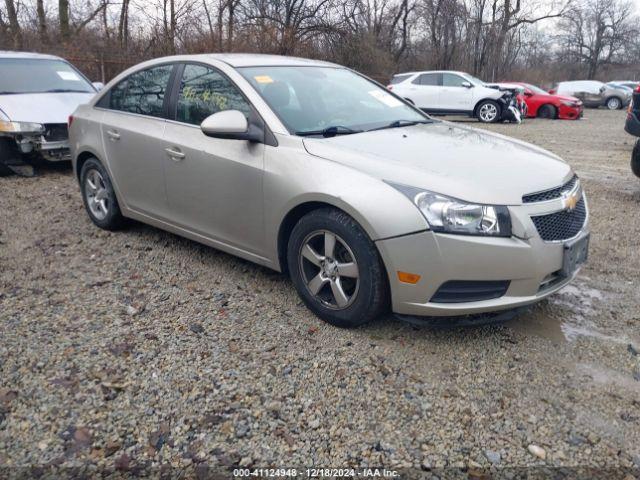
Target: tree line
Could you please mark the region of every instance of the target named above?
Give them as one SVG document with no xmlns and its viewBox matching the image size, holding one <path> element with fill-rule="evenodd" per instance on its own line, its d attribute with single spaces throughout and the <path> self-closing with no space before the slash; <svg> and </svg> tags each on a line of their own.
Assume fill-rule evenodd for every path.
<svg viewBox="0 0 640 480">
<path fill-rule="evenodd" d="M 0 49 L 26 50 L 58 54 L 71 60 L 95 79 L 107 80 L 123 69 L 145 59 L 179 53 L 226 52 L 253 52 L 303 56 L 328 60 L 352 67 L 384 82 L 394 73 L 418 69 L 448 69 L 463 70 L 488 81 L 521 79 L 543 84 L 566 79 L 602 78 L 615 74 L 624 79 L 635 79 L 640 60 L 640 43 L 638 39 L 638 17 L 630 0 L 0 0 Z"/>
</svg>

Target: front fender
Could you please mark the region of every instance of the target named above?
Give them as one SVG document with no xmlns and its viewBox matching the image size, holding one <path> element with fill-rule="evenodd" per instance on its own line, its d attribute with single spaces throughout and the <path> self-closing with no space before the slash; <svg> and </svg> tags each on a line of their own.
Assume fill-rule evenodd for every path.
<svg viewBox="0 0 640 480">
<path fill-rule="evenodd" d="M 278 259 L 278 233 L 283 222 L 289 213 L 298 206 L 310 202 L 327 204 L 345 211 L 359 223 L 373 241 L 403 235 L 428 229 L 428 224 L 417 208 L 402 194 L 381 180 L 355 169 L 330 160 L 311 155 L 291 144 L 294 140 L 282 140 L 278 148 L 267 148 L 265 162 L 264 192 L 265 204 L 265 231 L 268 255 L 274 259 Z"/>
</svg>

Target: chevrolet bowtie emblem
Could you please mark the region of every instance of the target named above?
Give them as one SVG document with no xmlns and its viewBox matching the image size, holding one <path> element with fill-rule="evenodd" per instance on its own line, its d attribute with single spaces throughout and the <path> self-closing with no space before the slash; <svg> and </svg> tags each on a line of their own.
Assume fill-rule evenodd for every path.
<svg viewBox="0 0 640 480">
<path fill-rule="evenodd" d="M 564 197 L 564 208 L 569 211 L 573 211 L 576 207 L 579 200 L 579 196 L 578 192 L 574 192 Z"/>
</svg>

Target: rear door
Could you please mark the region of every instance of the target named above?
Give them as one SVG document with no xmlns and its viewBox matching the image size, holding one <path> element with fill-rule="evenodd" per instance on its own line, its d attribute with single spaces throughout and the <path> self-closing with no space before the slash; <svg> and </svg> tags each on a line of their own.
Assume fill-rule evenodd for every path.
<svg viewBox="0 0 640 480">
<path fill-rule="evenodd" d="M 441 73 L 423 73 L 416 77 L 407 88 L 409 94 L 408 98 L 412 100 L 417 107 L 430 111 L 437 111 L 441 109 L 440 103 L 441 77 Z"/>
<path fill-rule="evenodd" d="M 126 206 L 140 213 L 163 219 L 167 217 L 167 202 L 164 185 L 164 165 L 165 156 L 163 139 L 168 103 L 168 88 L 174 67 L 171 63 L 146 69 L 132 74 L 113 87 L 97 106 L 105 109 L 101 127 L 104 147 L 111 176 Z"/>
<path fill-rule="evenodd" d="M 167 124 L 162 145 L 164 167 L 166 174 L 166 188 L 172 223 L 208 238 L 258 254 L 264 250 L 264 205 L 262 188 L 264 145 L 241 140 L 213 138 L 204 135 L 200 128 L 201 121 L 214 113 L 226 110 L 239 110 L 250 119 L 255 115 L 253 108 L 233 82 L 220 71 L 209 65 L 188 63 L 181 66 L 175 85 L 176 98 L 172 103 L 172 119 Z"/>
<path fill-rule="evenodd" d="M 460 75 L 452 73 L 442 73 L 442 86 L 440 96 L 440 104 L 442 108 L 451 111 L 459 111 L 468 112 L 473 110 L 474 105 L 473 88 L 463 86 L 463 83 L 471 83 Z"/>
</svg>

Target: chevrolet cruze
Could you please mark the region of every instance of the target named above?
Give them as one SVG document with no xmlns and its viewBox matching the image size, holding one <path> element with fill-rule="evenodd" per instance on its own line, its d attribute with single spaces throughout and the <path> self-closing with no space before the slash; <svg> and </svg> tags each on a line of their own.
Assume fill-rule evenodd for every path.
<svg viewBox="0 0 640 480">
<path fill-rule="evenodd" d="M 540 148 L 502 136 L 432 119 L 377 83 L 349 69 L 326 62 L 265 55 L 222 54 L 165 57 L 137 65 L 112 80 L 88 105 L 80 106 L 69 120 L 73 163 L 89 218 L 101 229 L 120 229 L 127 217 L 156 226 L 279 271 L 288 272 L 303 301 L 319 317 L 335 325 L 349 327 L 360 325 L 389 310 L 403 317 L 451 316 L 503 310 L 537 302 L 572 281 L 588 254 L 587 203 L 578 178 L 565 161 Z"/>
</svg>

